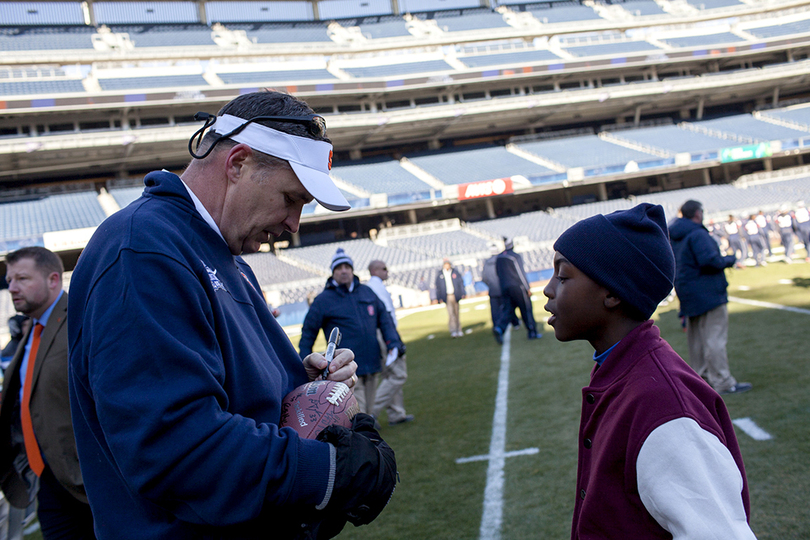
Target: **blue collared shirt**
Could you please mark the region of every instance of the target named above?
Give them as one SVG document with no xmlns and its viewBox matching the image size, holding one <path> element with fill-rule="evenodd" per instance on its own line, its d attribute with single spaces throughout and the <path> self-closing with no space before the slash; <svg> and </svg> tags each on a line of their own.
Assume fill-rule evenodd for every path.
<svg viewBox="0 0 810 540">
<path fill-rule="evenodd" d="M 612 346 L 604 352 L 598 356 L 594 351 L 593 359 L 600 367 L 611 352 L 620 342 L 617 342 Z"/>
<path fill-rule="evenodd" d="M 33 340 L 34 331 L 32 330 L 29 334 L 19 372 L 20 380 L 20 388 L 19 395 L 20 403 L 22 403 L 24 386 L 28 363 L 30 350 Z M 60 299 L 64 293 L 63 289 L 54 301 L 46 310 L 40 318 L 32 320 L 32 328 L 35 328 L 36 324 L 38 323 L 45 327 L 52 312 L 56 304 Z"/>
</svg>

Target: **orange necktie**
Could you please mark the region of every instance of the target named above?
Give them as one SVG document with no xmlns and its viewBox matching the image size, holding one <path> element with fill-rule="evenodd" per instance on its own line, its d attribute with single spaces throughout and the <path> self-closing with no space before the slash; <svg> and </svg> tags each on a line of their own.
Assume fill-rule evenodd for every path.
<svg viewBox="0 0 810 540">
<path fill-rule="evenodd" d="M 31 389 L 36 357 L 40 341 L 40 337 L 43 329 L 43 325 L 37 323 L 34 329 L 34 334 L 28 358 L 27 368 L 24 383 L 23 398 L 21 406 L 21 421 L 24 438 L 25 447 L 30 467 L 39 477 L 44 469 L 44 464 L 34 432 L 31 419 L 30 408 Z"/>
</svg>

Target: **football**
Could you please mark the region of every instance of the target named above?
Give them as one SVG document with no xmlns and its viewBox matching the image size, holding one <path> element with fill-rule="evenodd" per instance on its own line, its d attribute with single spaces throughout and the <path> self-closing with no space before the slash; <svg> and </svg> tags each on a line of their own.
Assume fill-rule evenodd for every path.
<svg viewBox="0 0 810 540">
<path fill-rule="evenodd" d="M 359 411 L 359 406 L 350 388 L 345 383 L 323 380 L 318 380 L 300 386 L 288 394 L 283 400 L 281 414 L 280 427 L 289 427 L 293 429 L 302 437 L 308 439 L 315 439 L 320 432 L 329 425 L 338 425 L 350 428 L 354 417 Z"/>
</svg>

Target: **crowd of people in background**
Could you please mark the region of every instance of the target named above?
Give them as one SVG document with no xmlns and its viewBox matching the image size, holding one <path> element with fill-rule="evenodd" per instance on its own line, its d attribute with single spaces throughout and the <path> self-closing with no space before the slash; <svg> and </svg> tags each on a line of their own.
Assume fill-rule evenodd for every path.
<svg viewBox="0 0 810 540">
<path fill-rule="evenodd" d="M 796 243 L 810 245 L 810 211 L 803 203 L 792 208 L 784 207 L 774 213 L 767 213 L 760 211 L 754 214 L 739 216 L 730 214 L 725 221 L 707 220 L 706 227 L 724 254 L 737 256 L 736 268 L 743 268 L 749 260 L 756 266 L 767 265 L 768 261 L 782 260 L 787 263 L 794 263 Z M 806 254 L 805 261 L 810 262 L 810 258 Z"/>
</svg>

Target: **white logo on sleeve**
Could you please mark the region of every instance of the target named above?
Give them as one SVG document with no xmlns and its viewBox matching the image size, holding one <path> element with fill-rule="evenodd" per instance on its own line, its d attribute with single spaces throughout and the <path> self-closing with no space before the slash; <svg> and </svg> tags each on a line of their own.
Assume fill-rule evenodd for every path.
<svg viewBox="0 0 810 540">
<path fill-rule="evenodd" d="M 208 274 L 212 286 L 214 291 L 223 290 L 227 291 L 222 281 L 216 275 L 217 271 L 210 268 L 201 260 Z"/>
</svg>

